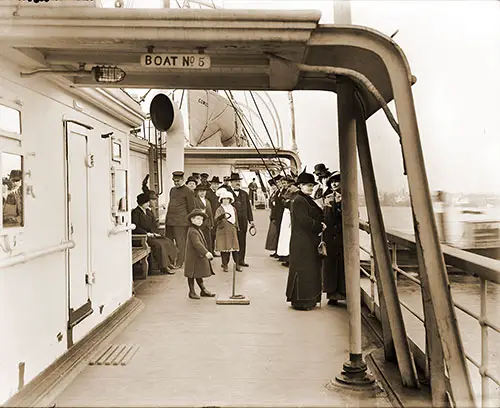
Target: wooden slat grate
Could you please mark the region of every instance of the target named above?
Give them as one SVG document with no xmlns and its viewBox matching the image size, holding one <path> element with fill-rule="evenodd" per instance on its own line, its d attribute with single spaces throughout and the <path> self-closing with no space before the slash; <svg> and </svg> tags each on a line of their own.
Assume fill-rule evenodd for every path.
<svg viewBox="0 0 500 408">
<path fill-rule="evenodd" d="M 89 360 L 89 365 L 114 366 L 120 366 L 127 365 L 139 348 L 139 345 L 119 344 L 111 344 L 102 352 L 98 353 Z"/>
</svg>

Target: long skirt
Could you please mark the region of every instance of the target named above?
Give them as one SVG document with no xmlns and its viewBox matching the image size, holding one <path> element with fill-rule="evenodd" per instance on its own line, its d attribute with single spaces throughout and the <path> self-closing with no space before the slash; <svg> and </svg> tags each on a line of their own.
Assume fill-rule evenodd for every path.
<svg viewBox="0 0 500 408">
<path fill-rule="evenodd" d="M 278 245 L 279 233 L 276 220 L 271 220 L 269 226 L 265 245 L 265 249 L 271 251 L 276 251 Z"/>
<path fill-rule="evenodd" d="M 290 251 L 291 226 L 291 220 L 290 213 L 289 209 L 285 208 L 284 211 L 280 229 L 277 250 L 277 255 L 283 257 L 288 256 Z"/>
<path fill-rule="evenodd" d="M 152 261 L 153 259 L 152 268 L 157 269 L 167 268 L 170 264 L 174 263 L 178 253 L 178 251 L 173 241 L 165 236 L 160 238 L 148 238 L 147 241 L 148 245 L 151 247 Z"/>
</svg>

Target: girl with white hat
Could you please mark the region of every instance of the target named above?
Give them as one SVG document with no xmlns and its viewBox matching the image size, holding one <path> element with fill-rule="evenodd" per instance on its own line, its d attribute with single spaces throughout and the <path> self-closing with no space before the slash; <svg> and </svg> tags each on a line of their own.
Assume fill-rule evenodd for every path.
<svg viewBox="0 0 500 408">
<path fill-rule="evenodd" d="M 239 227 L 237 213 L 235 207 L 231 204 L 235 201 L 233 195 L 228 191 L 224 189 L 220 189 L 218 193 L 219 202 L 221 203 L 215 213 L 215 225 L 216 231 L 215 250 L 221 252 L 222 268 L 224 272 L 228 272 L 228 266 L 230 255 L 232 252 L 233 261 L 235 262 L 237 271 L 242 271 L 241 267 L 239 266 L 238 257 L 239 246 L 237 232 Z"/>
</svg>

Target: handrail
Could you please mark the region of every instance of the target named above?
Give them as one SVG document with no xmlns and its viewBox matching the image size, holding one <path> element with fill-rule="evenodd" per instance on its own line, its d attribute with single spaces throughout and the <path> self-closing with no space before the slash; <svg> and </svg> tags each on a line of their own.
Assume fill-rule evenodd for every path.
<svg viewBox="0 0 500 408">
<path fill-rule="evenodd" d="M 488 258 L 456 248 L 451 247 L 447 245 L 441 244 L 443 255 L 446 263 L 468 272 L 476 274 L 480 278 L 499 284 L 500 284 L 500 261 Z M 414 236 L 397 231 L 388 229 L 386 232 L 387 240 L 401 246 L 408 248 L 414 248 L 416 244 Z M 359 225 L 361 230 L 370 233 L 370 227 L 368 221 L 360 220 Z"/>
<path fill-rule="evenodd" d="M 481 394 L 483 406 L 488 403 L 488 378 L 499 386 L 500 380 L 488 367 L 489 358 L 488 341 L 488 328 L 500 334 L 500 327 L 487 318 L 486 300 L 487 292 L 487 282 L 500 283 L 500 261 L 480 256 L 466 251 L 441 244 L 443 255 L 446 263 L 459 268 L 465 272 L 477 275 L 480 280 L 480 292 L 481 310 L 479 315 L 468 308 L 456 302 L 452 302 L 455 307 L 478 322 L 481 328 L 481 362 L 477 361 L 468 354 L 465 354 L 466 359 L 478 368 L 481 379 Z M 395 253 L 398 246 L 416 250 L 415 236 L 392 230 L 386 231 L 387 244 L 392 246 Z M 396 274 L 402 274 L 417 285 L 421 285 L 420 281 L 402 269 L 397 264 L 397 257 L 393 253 L 393 269 Z M 425 325 L 425 319 L 405 302 L 400 301 L 401 305 Z M 370 224 L 364 220 L 359 220 L 359 229 L 370 234 Z M 360 250 L 370 255 L 372 268 L 374 263 L 373 253 L 360 245 Z M 369 278 L 372 287 L 374 278 L 368 275 L 367 271 L 362 268 L 361 272 Z M 370 301 L 374 303 L 374 293 L 372 288 Z"/>
<path fill-rule="evenodd" d="M 119 233 L 131 230 L 133 230 L 137 227 L 136 226 L 135 224 L 131 224 L 129 225 L 125 225 L 117 226 L 113 228 L 108 231 L 108 236 L 119 234 Z"/>
<path fill-rule="evenodd" d="M 0 268 L 8 267 L 27 262 L 38 258 L 58 252 L 64 251 L 67 249 L 71 249 L 75 247 L 74 241 L 70 240 L 57 245 L 56 245 L 38 250 L 28 253 L 21 253 L 17 255 L 11 257 L 5 258 L 0 260 Z"/>
</svg>

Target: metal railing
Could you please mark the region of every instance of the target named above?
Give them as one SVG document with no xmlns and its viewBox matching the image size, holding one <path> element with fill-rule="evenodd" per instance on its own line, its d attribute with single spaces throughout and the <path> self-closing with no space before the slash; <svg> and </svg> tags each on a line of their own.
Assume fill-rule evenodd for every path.
<svg viewBox="0 0 500 408">
<path fill-rule="evenodd" d="M 500 327 L 488 318 L 487 299 L 488 282 L 495 284 L 500 284 L 500 261 L 488 258 L 448 246 L 442 245 L 442 251 L 446 265 L 455 267 L 470 275 L 478 276 L 480 283 L 480 314 L 476 313 L 469 308 L 455 301 L 453 303 L 455 307 L 478 322 L 481 330 L 481 350 L 479 362 L 465 350 L 466 359 L 477 368 L 481 379 L 481 406 L 486 407 L 489 401 L 488 382 L 491 381 L 500 387 L 500 378 L 489 369 L 490 356 L 488 344 L 489 329 L 500 335 Z M 421 282 L 414 275 L 404 270 L 398 265 L 397 254 L 398 247 L 416 251 L 416 244 L 414 236 L 389 229 L 385 234 L 392 253 L 392 267 L 396 282 L 399 274 L 415 284 L 421 286 Z M 370 271 L 361 265 L 361 273 L 370 280 L 370 292 L 367 306 L 375 316 L 377 307 L 375 300 L 377 283 L 375 271 L 374 251 L 360 245 L 360 250 L 370 256 Z M 425 325 L 425 318 L 408 304 L 400 300 L 400 305 Z M 365 221 L 360 220 L 359 228 L 370 235 L 370 225 Z M 428 375 L 427 360 L 428 356 L 425 349 L 424 354 L 426 364 L 423 368 L 416 358 L 417 365 Z"/>
</svg>

